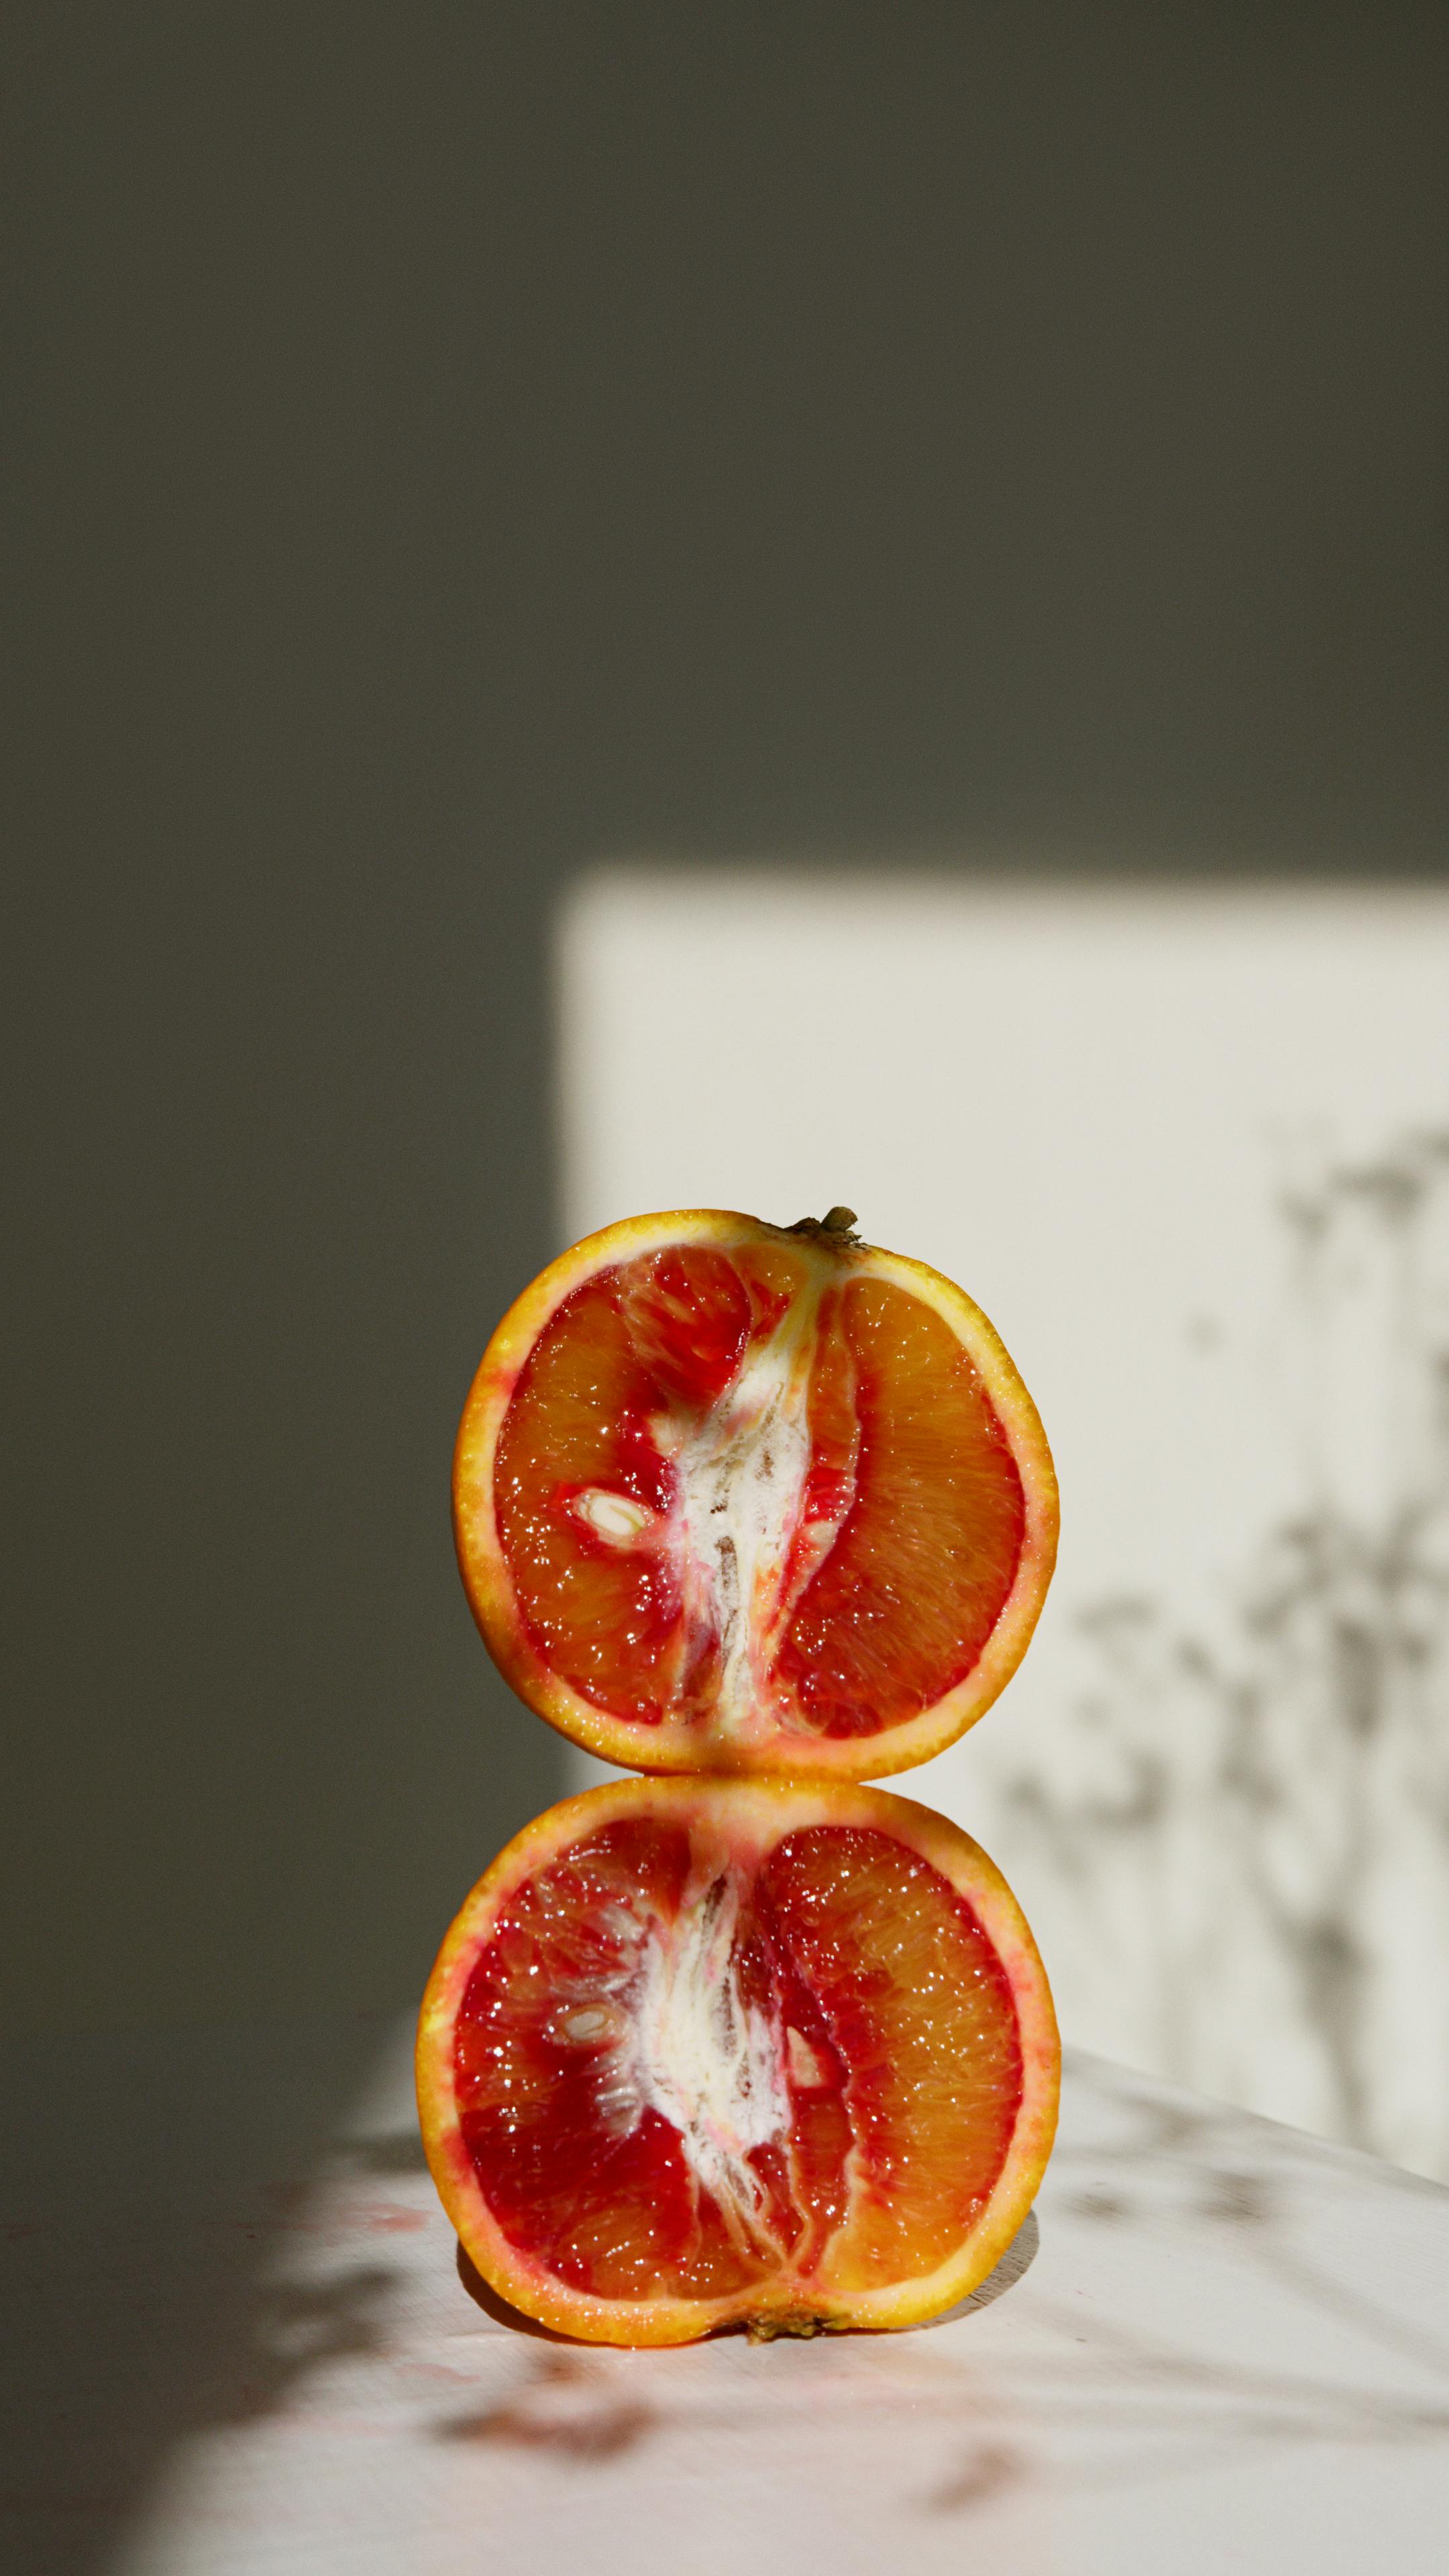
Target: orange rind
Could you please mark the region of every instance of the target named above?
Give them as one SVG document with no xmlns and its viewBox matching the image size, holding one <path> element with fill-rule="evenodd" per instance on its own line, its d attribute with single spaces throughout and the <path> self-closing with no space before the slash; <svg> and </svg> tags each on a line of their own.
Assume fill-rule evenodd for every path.
<svg viewBox="0 0 1449 2576">
<path fill-rule="evenodd" d="M 423 2002 L 416 2057 L 425 2150 L 444 2205 L 476 2270 L 511 2307 L 568 2336 L 626 2345 L 676 2345 L 734 2325 L 758 2335 L 910 2327 L 949 2309 L 988 2275 L 1026 2217 L 1050 2151 L 1057 2110 L 1058 2046 L 1049 1988 L 1028 1928 L 1000 1873 L 967 1834 L 914 1802 L 849 1782 L 628 1778 L 558 1804 L 513 1840 L 468 1898 L 445 1940 Z"/>
<path fill-rule="evenodd" d="M 454 1461 L 454 1525 L 462 1577 L 485 1644 L 517 1695 L 570 1739 L 609 1761 L 650 1772 L 705 1771 L 851 1780 L 893 1774 L 941 1752 L 992 1705 L 1024 1654 L 1051 1578 L 1057 1539 L 1057 1480 L 1037 1412 L 998 1335 L 971 1298 L 929 1266 L 859 1242 L 841 1219 L 781 1228 L 730 1211 L 688 1210 L 635 1218 L 590 1236 L 552 1264 L 519 1298 L 493 1337 L 466 1403 Z"/>
</svg>

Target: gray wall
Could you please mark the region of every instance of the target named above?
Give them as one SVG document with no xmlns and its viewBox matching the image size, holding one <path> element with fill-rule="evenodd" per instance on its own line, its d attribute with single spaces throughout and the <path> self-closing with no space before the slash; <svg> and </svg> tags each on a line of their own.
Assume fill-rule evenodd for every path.
<svg viewBox="0 0 1449 2576">
<path fill-rule="evenodd" d="M 7 1345 L 15 1380 L 7 1699 L 21 1788 L 4 1806 L 16 1924 L 1 1950 L 12 2027 L 356 2008 L 406 2001 L 470 1877 L 558 1781 L 551 1739 L 496 1684 L 461 1603 L 446 1528 L 447 1457 L 459 1403 L 492 1322 L 553 1245 L 546 928 L 556 886 L 598 853 L 940 857 L 973 843 L 1150 869 L 1437 870 L 1448 812 L 1447 21 L 1441 7 L 738 6 L 61 4 L 12 13 L 2 41 L 12 261 L 4 344 L 7 643 L 23 805 L 11 828 L 10 1148 L 19 1162 Z"/>
</svg>

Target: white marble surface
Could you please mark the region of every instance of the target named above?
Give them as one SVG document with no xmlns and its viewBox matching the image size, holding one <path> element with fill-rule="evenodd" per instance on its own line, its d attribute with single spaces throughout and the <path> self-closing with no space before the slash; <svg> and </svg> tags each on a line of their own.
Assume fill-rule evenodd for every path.
<svg viewBox="0 0 1449 2576">
<path fill-rule="evenodd" d="M 224 2358 L 204 2423 L 172 2457 L 111 2565 L 133 2576 L 445 2576 L 499 2566 L 543 2576 L 584 2563 L 595 2576 L 728 2576 L 742 2565 L 954 2571 L 976 2561 L 1014 2576 L 1172 2571 L 1440 2571 L 1449 2516 L 1449 2192 L 1401 2171 L 1083 2057 L 1071 2060 L 1060 2141 L 1035 2215 L 987 2289 L 940 2325 L 903 2335 L 752 2346 L 741 2338 L 659 2355 L 574 2347 L 490 2315 L 460 2281 L 453 2240 L 416 2151 L 402 2030 L 313 2184 L 211 2217 L 255 2232 L 263 2277 L 251 2327 Z"/>
</svg>

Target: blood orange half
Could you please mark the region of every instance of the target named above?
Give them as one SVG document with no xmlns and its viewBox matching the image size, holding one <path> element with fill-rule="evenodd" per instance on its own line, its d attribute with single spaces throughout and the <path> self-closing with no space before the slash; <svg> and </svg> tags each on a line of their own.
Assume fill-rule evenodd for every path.
<svg viewBox="0 0 1449 2576">
<path fill-rule="evenodd" d="M 589 2340 L 666 2345 L 741 2322 L 762 2333 L 909 2326 L 955 2303 L 990 2271 L 1030 2207 L 1053 2140 L 1059 2053 L 1049 1987 L 1025 1921 L 998 1871 L 966 1834 L 914 1802 L 855 1784 L 629 1778 L 563 1802 L 518 1836 L 474 1890 L 448 1934 L 423 2001 L 417 2061 L 423 2132 L 434 2179 L 467 2254 L 504 2299 L 549 2326 Z"/>
<path fill-rule="evenodd" d="M 567 1735 L 608 1759 L 647 1771 L 715 1770 L 861 1778 L 908 1768 L 944 1748 L 991 1705 L 1027 1647 L 1056 1558 L 1057 1489 L 1048 1446 L 1030 1397 L 994 1330 L 965 1293 L 927 1266 L 859 1243 L 842 1222 L 850 1212 L 788 1230 L 724 1211 L 685 1211 L 627 1221 L 588 1238 L 551 1266 L 515 1304 L 491 1342 L 465 1407 L 454 1465 L 455 1532 L 465 1585 L 486 1644 L 517 1694 Z"/>
</svg>

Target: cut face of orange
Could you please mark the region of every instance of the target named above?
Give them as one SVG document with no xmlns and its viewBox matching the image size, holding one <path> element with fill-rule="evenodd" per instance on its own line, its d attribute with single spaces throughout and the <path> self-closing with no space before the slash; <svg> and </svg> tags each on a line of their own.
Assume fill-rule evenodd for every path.
<svg viewBox="0 0 1449 2576">
<path fill-rule="evenodd" d="M 664 2345 L 743 2322 L 760 2333 L 912 2325 L 955 2303 L 988 2273 L 1028 2212 L 1050 2149 L 1057 2114 L 1058 2048 L 1050 1995 L 1031 1936 L 1004 1880 L 967 1835 L 912 1801 L 852 1784 L 626 1779 L 559 1804 L 514 1840 L 468 1899 L 445 1941 L 423 2003 L 417 2058 L 423 2132 L 436 2185 L 472 2263 L 506 2300 L 549 2326 L 590 2340 Z"/>
<path fill-rule="evenodd" d="M 545 1272 L 513 1307 L 491 1343 L 465 1408 L 454 1468 L 455 1529 L 463 1577 L 485 1642 L 518 1695 L 566 1734 L 607 1759 L 639 1768 L 875 1777 L 922 1761 L 953 1740 L 994 1700 L 1025 1651 L 1055 1563 L 1058 1492 L 1037 1412 L 995 1332 L 969 1297 L 926 1266 L 861 1244 L 835 1224 L 783 1229 L 722 1211 L 688 1211 L 631 1220 L 585 1240 Z"/>
</svg>

